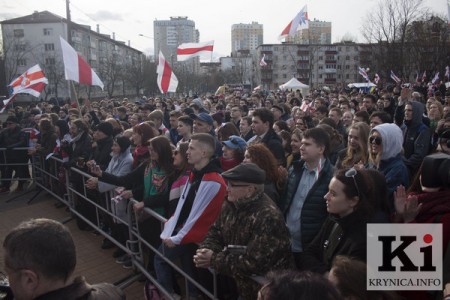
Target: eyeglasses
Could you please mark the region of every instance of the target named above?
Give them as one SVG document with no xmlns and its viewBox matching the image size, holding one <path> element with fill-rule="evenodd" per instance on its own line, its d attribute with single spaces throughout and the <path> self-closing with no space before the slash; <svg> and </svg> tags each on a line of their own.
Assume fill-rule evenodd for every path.
<svg viewBox="0 0 450 300">
<path fill-rule="evenodd" d="M 379 137 L 375 136 L 371 136 L 369 139 L 370 144 L 375 143 L 377 145 L 381 145 L 382 141 L 383 140 Z"/>
<path fill-rule="evenodd" d="M 345 172 L 345 176 L 348 177 L 352 177 L 358 194 L 358 197 L 361 197 L 361 194 L 355 177 L 357 174 L 357 170 L 353 168 L 351 168 Z"/>
</svg>

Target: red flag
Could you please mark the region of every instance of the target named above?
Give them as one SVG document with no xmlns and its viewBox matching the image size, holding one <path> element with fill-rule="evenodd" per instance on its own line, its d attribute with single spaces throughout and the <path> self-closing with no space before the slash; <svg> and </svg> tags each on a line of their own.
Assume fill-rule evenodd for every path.
<svg viewBox="0 0 450 300">
<path fill-rule="evenodd" d="M 267 63 L 265 61 L 265 54 L 263 54 L 263 56 L 259 64 L 260 64 L 261 67 L 267 66 Z"/>
<path fill-rule="evenodd" d="M 17 94 L 22 93 L 30 94 L 36 97 L 39 97 L 42 91 L 48 83 L 48 81 L 39 65 L 38 64 L 28 69 L 28 70 L 24 73 L 14 80 L 9 84 L 9 92 L 11 96 L 9 99 L 3 100 L 4 107 L 0 112 L 1 113 L 5 110 L 6 106 L 14 99 Z"/>
<path fill-rule="evenodd" d="M 175 92 L 178 85 L 178 80 L 174 73 L 173 73 L 171 68 L 169 64 L 165 59 L 161 51 L 159 53 L 159 63 L 157 69 L 157 83 L 161 93 L 174 92 Z"/>
<path fill-rule="evenodd" d="M 103 82 L 99 79 L 98 75 L 94 72 L 88 63 L 60 36 L 60 39 L 63 56 L 65 72 L 65 79 L 92 86 L 94 85 L 99 87 L 104 88 Z"/>
</svg>

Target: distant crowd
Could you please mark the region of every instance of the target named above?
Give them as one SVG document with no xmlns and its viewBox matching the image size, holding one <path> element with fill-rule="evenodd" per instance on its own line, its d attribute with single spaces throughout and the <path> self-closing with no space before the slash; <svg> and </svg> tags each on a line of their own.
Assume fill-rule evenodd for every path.
<svg viewBox="0 0 450 300">
<path fill-rule="evenodd" d="M 84 190 L 82 178 L 73 171 L 65 179 L 65 170 L 79 169 L 93 176 L 87 181 L 88 197 L 107 207 L 102 193 L 115 190 L 114 215 L 126 220 L 128 199 L 134 198 L 141 236 L 171 260 L 180 262 L 181 268 L 207 288 L 212 289 L 209 268 L 213 268 L 218 274 L 219 299 L 364 299 L 435 299 L 437 293 L 366 291 L 366 223 L 443 223 L 444 254 L 450 241 L 450 91 L 443 89 L 430 90 L 400 86 L 368 93 L 352 90 L 314 90 L 308 95 L 302 95 L 299 90 L 290 92 L 255 92 L 246 94 L 236 91 L 221 95 L 174 98 L 164 97 L 129 99 L 106 99 L 94 102 L 87 99 L 67 103 L 45 102 L 11 108 L 0 135 L 0 165 L 1 179 L 0 193 L 13 193 L 11 179 L 18 179 L 16 190 L 21 191 L 30 175 L 28 166 L 14 164 L 27 162 L 33 154 L 45 159 L 52 155 L 65 161 L 59 170 L 50 165 L 45 168 L 59 176 L 60 182 L 48 182 L 63 194 L 67 192 L 64 183 L 67 178 L 75 189 Z M 170 265 L 150 251 L 146 256 L 147 268 L 176 300 L 183 292 L 177 285 Z M 124 245 L 129 237 L 127 227 L 104 214 L 102 218 L 103 230 Z M 76 207 L 86 218 L 95 222 L 96 214 L 93 206 L 81 199 L 75 199 Z M 132 268 L 132 259 L 126 252 L 116 248 L 113 257 L 126 268 Z M 146 206 L 168 219 L 162 230 L 158 221 L 140 214 Z M 191 284 L 189 297 L 201 299 L 202 293 Z M 80 218 L 77 222 L 80 230 L 93 230 Z M 106 237 L 101 246 L 104 250 L 115 246 Z M 17 152 L 17 147 L 30 147 Z"/>
</svg>

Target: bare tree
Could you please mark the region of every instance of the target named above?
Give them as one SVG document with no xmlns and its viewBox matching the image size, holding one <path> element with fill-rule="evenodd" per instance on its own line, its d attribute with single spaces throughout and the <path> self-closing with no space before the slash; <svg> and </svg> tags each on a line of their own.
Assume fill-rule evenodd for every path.
<svg viewBox="0 0 450 300">
<path fill-rule="evenodd" d="M 117 85 L 122 79 L 123 74 L 122 69 L 123 63 L 117 54 L 113 54 L 106 57 L 100 62 L 100 75 L 103 80 L 104 78 L 105 89 L 107 93 L 109 98 L 112 98 L 114 94 Z"/>
<path fill-rule="evenodd" d="M 377 43 L 378 47 L 376 48 L 374 60 L 378 62 L 377 69 L 385 75 L 387 75 L 390 69 L 396 70 L 400 76 L 409 75 L 405 66 L 409 53 L 407 53 L 407 46 L 408 28 L 423 15 L 427 13 L 428 9 L 423 6 L 424 0 L 380 0 L 374 10 L 366 15 L 362 31 L 364 38 L 370 43 Z"/>
<path fill-rule="evenodd" d="M 3 37 L 3 55 L 5 71 L 5 77 L 7 84 L 16 78 L 18 74 L 19 67 L 23 65 L 27 65 L 26 58 L 32 53 L 33 49 L 28 42 L 24 42 L 22 38 L 11 35 L 6 35 L 6 33 Z"/>
</svg>

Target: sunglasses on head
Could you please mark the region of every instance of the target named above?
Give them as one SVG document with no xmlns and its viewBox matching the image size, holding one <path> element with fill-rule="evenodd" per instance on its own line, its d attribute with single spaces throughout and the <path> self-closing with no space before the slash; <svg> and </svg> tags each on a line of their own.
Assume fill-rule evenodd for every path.
<svg viewBox="0 0 450 300">
<path fill-rule="evenodd" d="M 361 197 L 361 194 L 355 177 L 356 177 L 357 173 L 358 174 L 356 169 L 352 168 L 345 172 L 345 176 L 349 178 L 352 177 L 353 179 L 354 184 L 358 194 L 358 197 Z"/>
<path fill-rule="evenodd" d="M 372 136 L 369 139 L 369 141 L 371 144 L 374 143 L 377 145 L 381 145 L 382 141 L 382 139 L 380 137 Z"/>
</svg>

